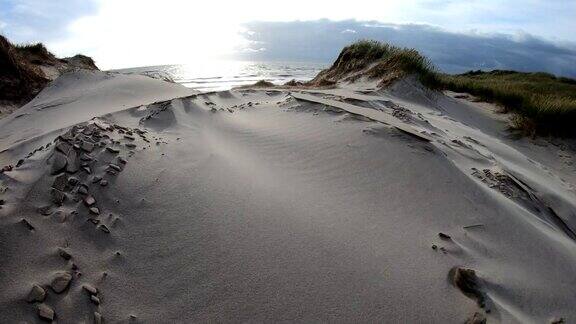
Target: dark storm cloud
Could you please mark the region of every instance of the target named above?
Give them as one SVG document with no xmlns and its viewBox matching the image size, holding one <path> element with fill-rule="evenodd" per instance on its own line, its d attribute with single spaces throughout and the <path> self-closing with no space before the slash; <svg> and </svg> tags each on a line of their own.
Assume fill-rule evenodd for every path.
<svg viewBox="0 0 576 324">
<path fill-rule="evenodd" d="M 502 34 L 481 35 L 452 33 L 426 25 L 417 25 L 411 24 L 403 25 L 383 24 L 375 21 L 365 22 L 351 20 L 338 22 L 326 20 L 300 22 L 255 22 L 246 24 L 247 31 L 243 35 L 251 42 L 249 47 L 239 55 L 243 58 L 257 60 L 282 60 L 331 62 L 337 55 L 342 47 L 358 39 L 374 39 L 405 47 L 416 48 L 431 59 L 437 67 L 446 72 L 453 73 L 476 69 L 508 69 L 522 71 L 543 71 L 565 76 L 576 77 L 576 48 L 573 44 L 560 45 L 525 34 L 511 36 Z"/>
</svg>

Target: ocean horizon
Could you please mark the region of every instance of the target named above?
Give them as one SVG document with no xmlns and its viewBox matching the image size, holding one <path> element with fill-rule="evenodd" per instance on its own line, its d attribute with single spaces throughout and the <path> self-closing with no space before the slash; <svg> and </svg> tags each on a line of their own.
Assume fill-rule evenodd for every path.
<svg viewBox="0 0 576 324">
<path fill-rule="evenodd" d="M 294 79 L 298 81 L 307 81 L 312 79 L 322 70 L 328 67 L 329 63 L 303 62 L 292 62 L 288 61 L 274 62 L 244 61 L 236 60 L 221 60 L 217 61 L 205 61 L 201 63 L 189 64 L 174 64 L 150 66 L 116 69 L 109 71 L 133 74 L 143 74 L 160 78 L 166 78 L 190 88 L 203 92 L 228 90 L 234 87 L 252 84 L 258 81 L 263 80 L 277 84 L 282 84 Z"/>
</svg>

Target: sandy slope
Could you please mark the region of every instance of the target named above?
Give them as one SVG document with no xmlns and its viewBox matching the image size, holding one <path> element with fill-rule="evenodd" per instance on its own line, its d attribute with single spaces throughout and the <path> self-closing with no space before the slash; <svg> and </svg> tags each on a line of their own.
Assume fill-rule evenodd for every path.
<svg viewBox="0 0 576 324">
<path fill-rule="evenodd" d="M 544 323 L 555 318 L 575 322 L 573 288 L 576 259 L 574 236 L 576 203 L 571 152 L 565 145 L 544 147 L 506 138 L 505 122 L 470 102 L 426 91 L 410 80 L 403 80 L 387 91 L 360 91 L 358 84 L 337 90 L 297 91 L 238 90 L 197 95 L 179 86 L 141 77 L 78 72 L 59 79 L 32 102 L 0 122 L 0 162 L 13 163 L 63 134 L 62 138 L 27 157 L 20 166 L 0 176 L 5 203 L 0 210 L 0 287 L 0 313 L 6 322 L 38 321 L 37 304 L 25 302 L 34 283 L 47 290 L 44 304 L 54 309 L 58 323 L 95 322 L 101 316 L 108 322 L 267 322 L 271 321 L 330 322 L 462 323 L 476 312 L 487 312 L 488 322 Z M 483 310 L 448 281 L 448 272 L 457 265 L 476 270 L 485 299 Z M 71 274 L 71 283 L 59 294 L 50 287 L 52 280 L 64 273 Z M 63 186 L 55 181 L 59 173 L 79 180 Z M 563 162 L 550 162 L 549 151 L 562 152 Z M 98 289 L 96 295 L 81 288 L 88 283 Z M 64 142 L 83 143 L 89 147 L 70 148 Z M 89 299 L 91 294 L 98 298 L 99 306 Z M 439 232 L 452 236 L 441 240 Z"/>
</svg>

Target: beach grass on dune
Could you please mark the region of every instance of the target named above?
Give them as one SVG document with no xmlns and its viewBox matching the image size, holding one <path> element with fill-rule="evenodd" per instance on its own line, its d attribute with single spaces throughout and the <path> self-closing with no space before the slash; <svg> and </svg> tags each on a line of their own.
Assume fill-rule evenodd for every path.
<svg viewBox="0 0 576 324">
<path fill-rule="evenodd" d="M 352 80 L 361 76 L 382 79 L 381 85 L 385 86 L 405 75 L 416 74 L 424 85 L 433 89 L 469 93 L 485 101 L 496 103 L 503 107 L 503 111 L 516 113 L 512 119 L 514 127 L 530 134 L 576 135 L 576 80 L 556 76 L 546 73 L 526 73 L 496 70 L 489 72 L 473 71 L 458 75 L 450 75 L 439 72 L 428 58 L 422 55 L 415 49 L 403 48 L 372 40 L 361 40 L 344 48 L 330 69 L 321 72 L 313 81 L 337 80 L 349 75 L 346 80 Z"/>
<path fill-rule="evenodd" d="M 408 74 L 417 74 L 422 82 L 431 87 L 438 86 L 436 70 L 431 61 L 416 50 L 412 49 L 399 47 L 384 43 L 372 40 L 362 40 L 348 46 L 343 49 L 331 68 L 320 73 L 312 82 L 316 81 L 337 79 L 354 72 L 365 70 L 365 75 L 371 78 L 383 78 L 385 82 L 396 79 Z"/>
<path fill-rule="evenodd" d="M 458 75 L 451 75 L 443 74 L 438 77 L 443 88 L 458 92 L 466 92 L 478 97 L 483 100 L 496 103 L 502 106 L 505 111 L 511 111 L 518 114 L 513 120 L 514 126 L 531 134 L 542 133 L 561 135 L 575 135 L 576 126 L 576 80 L 559 77 L 545 73 L 525 73 L 510 71 L 495 71 L 487 72 L 476 71 Z"/>
</svg>

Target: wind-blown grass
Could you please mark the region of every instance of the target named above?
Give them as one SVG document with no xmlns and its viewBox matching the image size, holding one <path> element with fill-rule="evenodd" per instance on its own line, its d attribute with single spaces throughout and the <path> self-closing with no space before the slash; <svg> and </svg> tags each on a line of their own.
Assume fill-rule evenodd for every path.
<svg viewBox="0 0 576 324">
<path fill-rule="evenodd" d="M 466 92 L 478 97 L 483 100 L 499 104 L 507 111 L 517 113 L 512 120 L 514 126 L 532 135 L 536 133 L 576 136 L 576 80 L 558 77 L 545 73 L 523 73 L 511 71 L 471 72 L 459 75 L 449 75 L 438 72 L 430 60 L 414 49 L 403 48 L 371 40 L 362 40 L 345 47 L 331 67 L 319 73 L 308 85 L 313 86 L 333 85 L 336 81 L 354 81 L 362 77 L 380 80 L 380 86 L 385 86 L 402 77 L 411 74 L 417 75 L 422 84 L 433 89 Z"/>
<path fill-rule="evenodd" d="M 519 114 L 513 120 L 516 127 L 533 135 L 537 133 L 563 135 L 576 135 L 576 80 L 561 78 L 545 73 L 523 73 L 511 71 L 498 71 L 484 72 L 476 71 L 458 75 L 438 75 L 442 88 L 458 92 L 466 92 L 478 97 L 483 100 L 500 104 L 507 111 L 511 111 Z"/>
<path fill-rule="evenodd" d="M 330 68 L 321 72 L 311 83 L 316 83 L 334 81 L 344 78 L 345 80 L 352 81 L 359 77 L 364 76 L 371 78 L 381 78 L 383 84 L 388 83 L 408 74 L 417 74 L 420 78 L 421 82 L 433 88 L 438 85 L 436 71 L 433 65 L 429 59 L 423 56 L 417 51 L 413 49 L 403 48 L 380 42 L 371 40 L 362 40 L 348 46 L 343 49 L 337 59 Z"/>
</svg>

